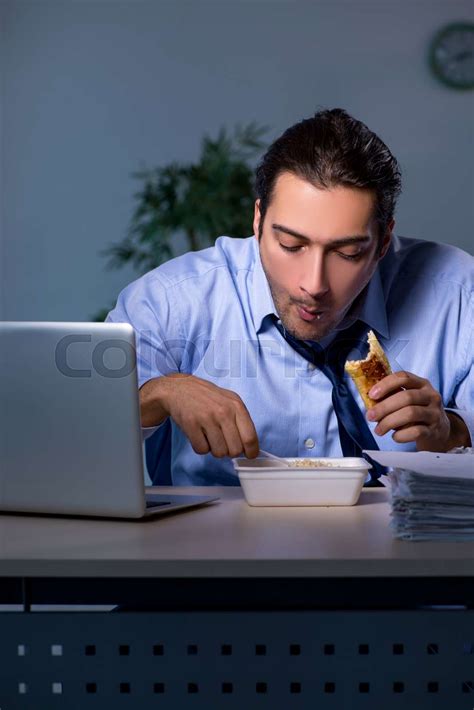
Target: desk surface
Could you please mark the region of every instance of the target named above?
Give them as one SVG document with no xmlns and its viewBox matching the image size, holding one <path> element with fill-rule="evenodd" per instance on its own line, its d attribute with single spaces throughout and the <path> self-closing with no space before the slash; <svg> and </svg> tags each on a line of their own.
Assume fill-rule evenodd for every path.
<svg viewBox="0 0 474 710">
<path fill-rule="evenodd" d="M 260 508 L 247 506 L 240 488 L 179 488 L 184 493 L 220 495 L 221 501 L 207 506 L 146 521 L 129 522 L 0 514 L 0 577 L 274 577 L 348 577 L 399 576 L 474 577 L 474 543 L 403 542 L 393 539 L 389 524 L 388 492 L 384 489 L 364 489 L 357 506 L 340 508 Z M 177 489 L 150 489 L 154 492 L 167 493 Z"/>
</svg>

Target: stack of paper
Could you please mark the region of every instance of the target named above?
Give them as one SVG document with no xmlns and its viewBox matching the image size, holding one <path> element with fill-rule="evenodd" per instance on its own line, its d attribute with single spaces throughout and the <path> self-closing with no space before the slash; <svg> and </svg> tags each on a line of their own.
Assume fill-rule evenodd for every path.
<svg viewBox="0 0 474 710">
<path fill-rule="evenodd" d="M 466 449 L 458 453 L 439 454 L 428 452 L 393 452 L 367 451 L 371 458 L 384 465 L 392 468 L 390 475 L 391 491 L 392 520 L 391 525 L 397 538 L 412 540 L 474 540 L 474 457 L 472 449 Z"/>
</svg>

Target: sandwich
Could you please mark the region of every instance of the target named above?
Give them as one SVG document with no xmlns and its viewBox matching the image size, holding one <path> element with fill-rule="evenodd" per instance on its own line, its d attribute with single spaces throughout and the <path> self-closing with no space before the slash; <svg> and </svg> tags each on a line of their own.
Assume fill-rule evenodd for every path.
<svg viewBox="0 0 474 710">
<path fill-rule="evenodd" d="M 367 409 L 375 406 L 376 402 L 370 398 L 368 394 L 372 387 L 392 372 L 386 355 L 372 329 L 368 334 L 369 353 L 364 360 L 350 360 L 345 363 L 345 370 L 350 376 L 354 382 L 362 398 Z"/>
</svg>

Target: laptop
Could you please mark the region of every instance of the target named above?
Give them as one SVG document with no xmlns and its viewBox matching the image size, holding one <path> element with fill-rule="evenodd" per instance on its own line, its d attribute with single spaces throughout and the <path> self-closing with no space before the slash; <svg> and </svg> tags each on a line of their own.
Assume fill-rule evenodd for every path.
<svg viewBox="0 0 474 710">
<path fill-rule="evenodd" d="M 141 430 L 134 330 L 127 323 L 1 322 L 0 327 L 0 511 L 138 519 L 146 518 L 193 507 L 214 501 L 217 497 L 181 494 L 163 495 L 145 490 L 142 434 Z"/>
</svg>

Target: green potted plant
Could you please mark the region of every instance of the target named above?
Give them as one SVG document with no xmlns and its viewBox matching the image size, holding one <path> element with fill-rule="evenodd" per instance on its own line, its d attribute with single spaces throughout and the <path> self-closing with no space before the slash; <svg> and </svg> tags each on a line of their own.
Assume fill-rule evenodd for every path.
<svg viewBox="0 0 474 710">
<path fill-rule="evenodd" d="M 196 250 L 212 244 L 219 235 L 240 237 L 249 235 L 251 231 L 254 198 L 252 158 L 265 147 L 261 137 L 268 129 L 253 122 L 243 126 L 237 125 L 231 136 L 223 127 L 215 140 L 204 135 L 199 160 L 194 163 L 174 163 L 161 167 L 141 171 L 133 175 L 141 182 L 141 188 L 135 195 L 137 202 L 128 232 L 123 240 L 109 247 L 102 253 L 109 258 L 108 268 L 119 268 L 129 262 L 142 274 L 177 255 L 174 243 L 178 235 L 184 235 L 189 250 Z M 95 316 L 95 320 L 102 321 L 110 309 L 105 309 Z"/>
</svg>

